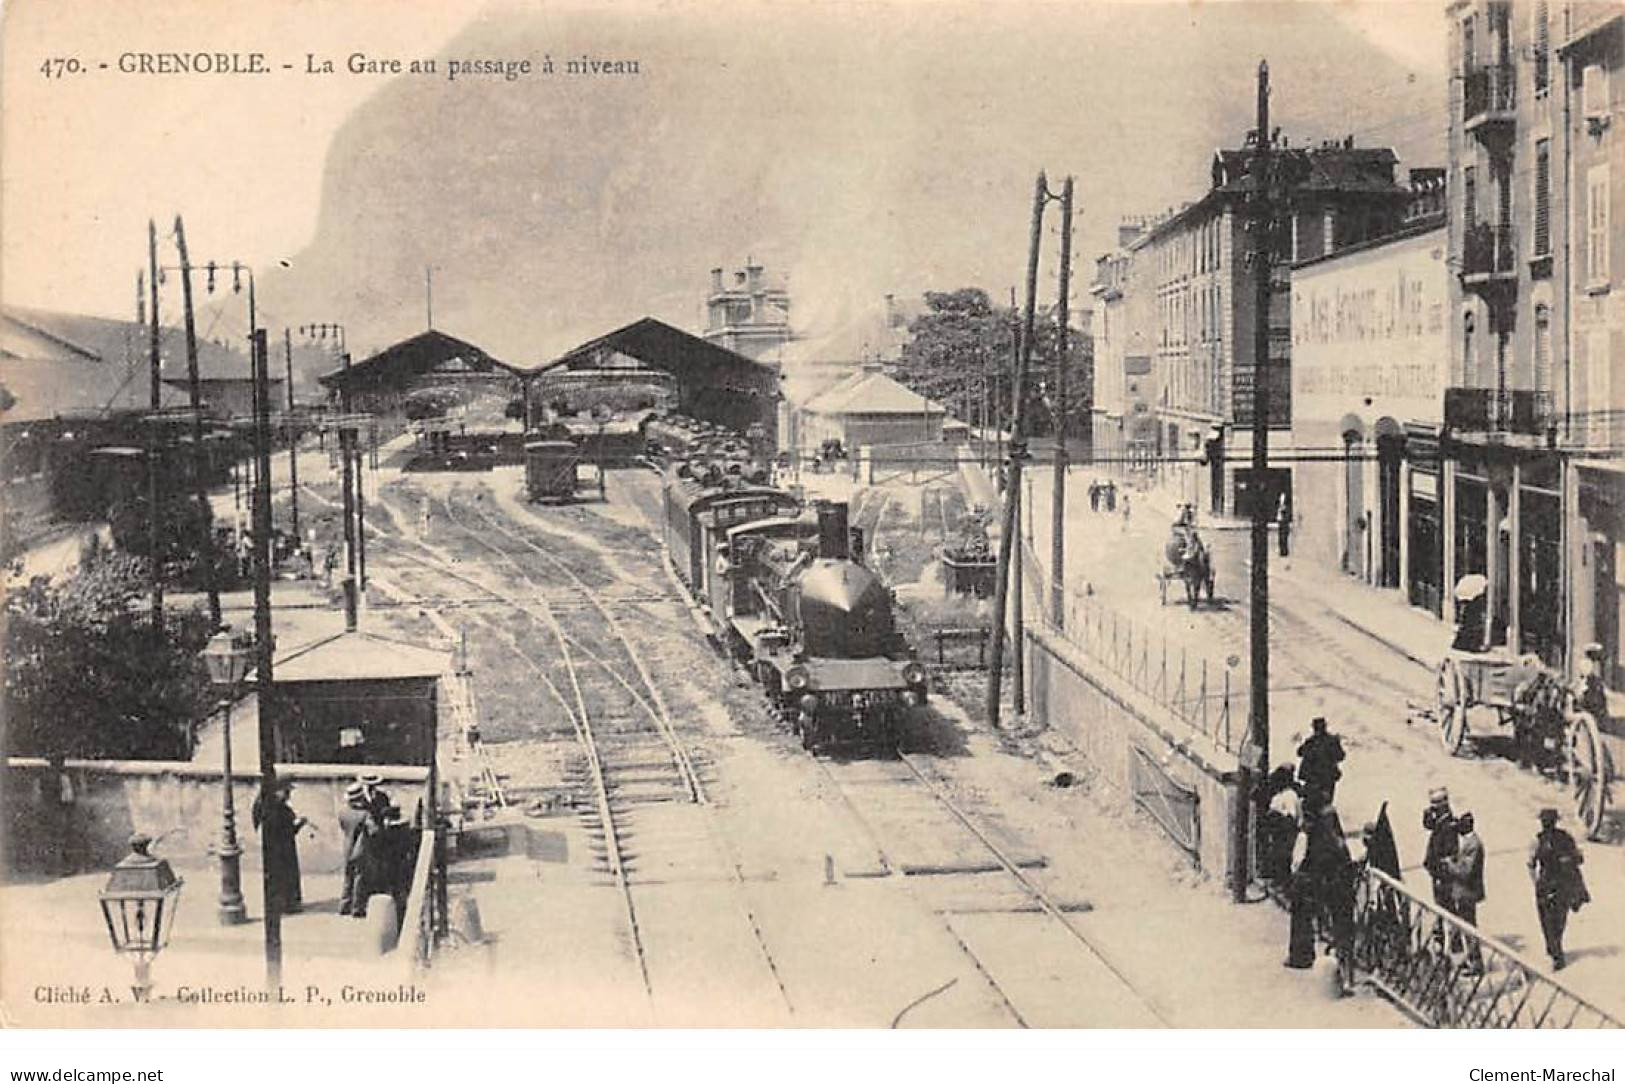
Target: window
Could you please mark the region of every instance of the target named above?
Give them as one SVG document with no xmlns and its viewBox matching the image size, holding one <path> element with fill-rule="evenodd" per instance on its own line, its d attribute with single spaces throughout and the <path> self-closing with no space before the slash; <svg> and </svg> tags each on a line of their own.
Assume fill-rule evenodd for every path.
<svg viewBox="0 0 1625 1084">
<path fill-rule="evenodd" d="M 1592 287 L 1606 286 L 1610 280 L 1609 203 L 1610 196 L 1609 169 L 1606 164 L 1593 166 L 1587 173 L 1585 220 L 1586 224 L 1585 285 Z"/>
<path fill-rule="evenodd" d="M 1472 311 L 1463 315 L 1462 352 L 1462 383 L 1466 386 L 1475 386 L 1476 367 L 1475 346 L 1475 319 Z"/>
<path fill-rule="evenodd" d="M 1536 305 L 1535 312 L 1533 373 L 1533 387 L 1538 392 L 1550 392 L 1552 387 L 1551 374 L 1551 333 L 1550 310 L 1546 304 Z"/>
<path fill-rule="evenodd" d="M 1543 94 L 1548 90 L 1550 78 L 1549 63 L 1549 13 L 1547 0 L 1535 0 L 1533 7 L 1532 49 L 1534 64 L 1533 78 L 1536 94 Z"/>
<path fill-rule="evenodd" d="M 1535 146 L 1536 165 L 1534 179 L 1534 195 L 1533 252 L 1536 257 L 1551 255 L 1550 240 L 1550 139 L 1539 139 Z"/>
<path fill-rule="evenodd" d="M 1470 228 L 1476 224 L 1477 220 L 1476 195 L 1476 166 L 1466 166 L 1463 170 L 1463 220 L 1466 227 Z"/>
<path fill-rule="evenodd" d="M 1475 61 L 1476 41 L 1476 29 L 1474 17 L 1468 16 L 1462 20 L 1462 69 L 1463 75 L 1471 72 Z"/>
</svg>

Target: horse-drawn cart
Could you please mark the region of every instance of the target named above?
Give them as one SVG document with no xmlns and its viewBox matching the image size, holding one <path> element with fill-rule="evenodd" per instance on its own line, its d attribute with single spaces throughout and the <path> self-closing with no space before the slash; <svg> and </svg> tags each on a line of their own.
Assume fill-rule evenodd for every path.
<svg viewBox="0 0 1625 1084">
<path fill-rule="evenodd" d="M 1214 576 L 1210 554 L 1193 527 L 1183 522 L 1174 525 L 1163 550 L 1161 568 L 1155 575 L 1161 605 L 1167 605 L 1168 584 L 1177 582 L 1184 585 L 1188 606 L 1194 610 L 1204 589 L 1210 604 L 1214 596 Z"/>
<path fill-rule="evenodd" d="M 1576 815 L 1590 839 L 1598 837 L 1604 824 L 1616 765 L 1625 763 L 1625 739 L 1611 723 L 1602 725 L 1593 713 L 1582 708 L 1575 688 L 1534 656 L 1517 656 L 1497 648 L 1479 652 L 1451 649 L 1440 662 L 1436 672 L 1434 717 L 1444 749 L 1455 755 L 1473 736 L 1468 721 L 1473 708 L 1493 709 L 1499 728 L 1511 727 L 1520 761 L 1553 768 L 1568 781 Z"/>
</svg>

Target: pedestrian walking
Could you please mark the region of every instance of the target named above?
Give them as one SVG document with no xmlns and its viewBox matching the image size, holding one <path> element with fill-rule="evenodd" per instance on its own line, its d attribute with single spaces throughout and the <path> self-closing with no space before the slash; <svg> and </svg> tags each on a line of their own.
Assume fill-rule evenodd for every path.
<svg viewBox="0 0 1625 1084">
<path fill-rule="evenodd" d="M 1548 807 L 1539 812 L 1540 829 L 1532 845 L 1527 863 L 1534 886 L 1538 914 L 1546 949 L 1554 970 L 1562 970 L 1566 965 L 1563 940 L 1570 911 L 1578 912 L 1590 899 L 1580 868 L 1584 859 L 1572 836 L 1557 825 L 1559 817 L 1557 809 Z"/>
<path fill-rule="evenodd" d="M 271 876 L 268 881 L 272 894 L 267 900 L 267 910 L 282 914 L 293 914 L 302 911 L 302 887 L 297 845 L 297 833 L 309 823 L 293 811 L 289 803 L 294 783 L 281 779 L 268 797 L 263 790 L 256 798 L 250 811 L 254 828 L 263 834 L 265 855 Z"/>
<path fill-rule="evenodd" d="M 1446 910 L 1452 910 L 1454 899 L 1454 883 L 1449 864 L 1458 850 L 1459 832 L 1455 817 L 1450 807 L 1446 788 L 1438 787 L 1429 792 L 1429 806 L 1423 813 L 1423 827 L 1429 834 L 1423 865 L 1431 878 L 1434 904 Z"/>
<path fill-rule="evenodd" d="M 1290 537 L 1292 525 L 1292 520 L 1288 500 L 1284 494 L 1280 499 L 1277 515 L 1278 537 L 1278 552 L 1280 557 L 1285 558 L 1290 556 Z"/>
<path fill-rule="evenodd" d="M 1345 753 L 1339 736 L 1329 732 L 1327 719 L 1321 715 L 1311 721 L 1311 735 L 1298 746 L 1297 753 L 1299 758 L 1298 779 L 1305 793 L 1319 793 L 1325 802 L 1333 801 L 1337 783 L 1341 777 L 1340 763 L 1345 759 Z"/>
<path fill-rule="evenodd" d="M 1457 819 L 1458 837 L 1457 853 L 1446 862 L 1453 880 L 1453 913 L 1468 925 L 1476 927 L 1478 905 L 1486 898 L 1484 875 L 1485 859 L 1484 844 L 1476 832 L 1473 814 L 1464 811 Z M 1482 972 L 1483 965 L 1481 946 L 1476 939 L 1471 939 L 1467 950 L 1469 968 L 1476 973 Z"/>
<path fill-rule="evenodd" d="M 1122 501 L 1122 527 L 1123 531 L 1128 532 L 1131 515 L 1131 498 L 1129 493 L 1125 491 Z"/>
<path fill-rule="evenodd" d="M 1088 488 L 1088 494 L 1091 511 L 1098 513 L 1100 502 L 1100 485 L 1098 480 L 1091 482 Z"/>
</svg>

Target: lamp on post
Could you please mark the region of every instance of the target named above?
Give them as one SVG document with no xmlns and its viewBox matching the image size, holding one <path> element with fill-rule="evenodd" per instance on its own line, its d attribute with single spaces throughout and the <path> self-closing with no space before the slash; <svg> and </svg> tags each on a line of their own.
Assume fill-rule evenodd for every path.
<svg viewBox="0 0 1625 1084">
<path fill-rule="evenodd" d="M 134 957 L 135 983 L 141 997 L 151 990 L 150 968 L 152 959 L 168 944 L 183 882 L 176 877 L 167 861 L 147 854 L 153 839 L 144 833 L 135 833 L 130 839 L 131 852 L 115 866 L 106 885 L 99 894 L 99 901 L 114 952 Z"/>
<path fill-rule="evenodd" d="M 204 648 L 202 654 L 212 681 L 222 690 L 223 734 L 224 757 L 222 782 L 223 794 L 222 830 L 219 850 L 220 872 L 219 920 L 222 925 L 238 925 L 248 921 L 241 889 L 241 850 L 236 836 L 232 759 L 231 711 L 233 698 L 239 685 L 245 678 L 252 655 L 252 638 L 245 635 L 235 635 L 224 625 Z"/>
</svg>

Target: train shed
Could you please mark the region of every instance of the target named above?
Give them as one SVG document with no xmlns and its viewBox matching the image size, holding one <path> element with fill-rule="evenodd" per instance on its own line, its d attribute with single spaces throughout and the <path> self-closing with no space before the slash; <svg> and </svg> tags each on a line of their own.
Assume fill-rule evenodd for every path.
<svg viewBox="0 0 1625 1084">
<path fill-rule="evenodd" d="M 776 366 L 741 355 L 648 316 L 577 346 L 552 361 L 529 370 L 527 381 L 564 374 L 600 374 L 609 382 L 639 371 L 667 374 L 676 382 L 678 412 L 740 432 L 760 424 L 769 441 L 776 444 L 780 373 Z"/>
</svg>

